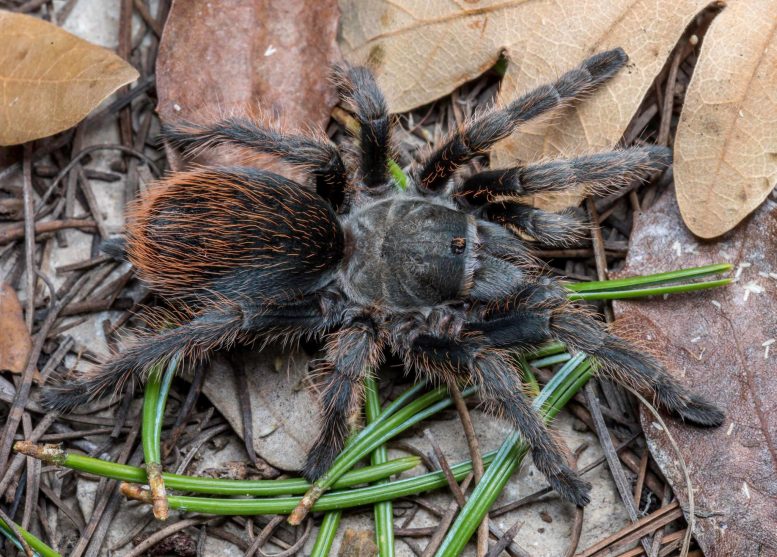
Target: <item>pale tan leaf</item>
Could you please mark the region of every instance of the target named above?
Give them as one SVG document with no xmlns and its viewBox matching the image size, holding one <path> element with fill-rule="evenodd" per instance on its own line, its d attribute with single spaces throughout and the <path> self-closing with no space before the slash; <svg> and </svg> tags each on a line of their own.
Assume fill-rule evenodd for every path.
<svg viewBox="0 0 777 557">
<path fill-rule="evenodd" d="M 137 79 L 138 74 L 135 69 L 110 51 L 87 42 L 41 19 L 26 15 L 0 11 L 0 116 L 0 145 L 13 145 L 48 136 L 73 126 L 118 88 Z"/>
<path fill-rule="evenodd" d="M 573 156 L 594 150 L 611 148 L 616 144 L 683 31 L 697 13 L 708 4 L 709 0 L 590 0 L 574 2 L 535 0 L 452 2 L 445 0 L 341 0 L 342 18 L 341 47 L 346 58 L 357 63 L 367 63 L 377 71 L 379 83 L 386 93 L 392 112 L 404 111 L 439 98 L 491 66 L 503 50 L 510 60 L 500 95 L 500 103 L 508 102 L 526 90 L 553 79 L 594 53 L 618 46 L 623 47 L 630 57 L 629 66 L 601 91 L 555 120 L 518 133 L 498 145 L 492 153 L 492 166 L 507 166 L 548 157 Z M 570 204 L 566 201 L 545 207 L 554 209 Z"/>
<path fill-rule="evenodd" d="M 730 230 L 762 203 L 777 183 L 777 0 L 738 0 L 731 2 L 713 22 L 704 39 L 697 65 L 690 83 L 678 128 L 675 144 L 675 174 L 677 198 L 684 222 L 694 234 L 703 238 L 713 238 Z"/>
</svg>

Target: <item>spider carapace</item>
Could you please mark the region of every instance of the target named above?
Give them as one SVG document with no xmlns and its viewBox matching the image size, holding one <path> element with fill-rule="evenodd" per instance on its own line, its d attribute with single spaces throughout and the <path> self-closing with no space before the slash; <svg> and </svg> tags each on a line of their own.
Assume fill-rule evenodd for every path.
<svg viewBox="0 0 777 557">
<path fill-rule="evenodd" d="M 408 169 L 407 189 L 396 188 L 389 166 L 392 121 L 372 74 L 363 67 L 342 66 L 334 74 L 341 97 L 359 121 L 357 157 L 350 161 L 329 140 L 287 133 L 235 117 L 214 125 L 178 124 L 165 130 L 167 138 L 187 152 L 226 144 L 274 156 L 311 174 L 310 184 L 299 184 L 266 170 L 241 167 L 210 167 L 174 174 L 152 187 L 129 213 L 125 252 L 143 281 L 181 307 L 184 318 L 172 328 L 146 335 L 91 373 L 54 387 L 46 394 L 49 406 L 68 409 L 144 376 L 152 365 L 179 353 L 194 360 L 239 341 L 317 337 L 326 341 L 316 371 L 320 379 L 322 427 L 304 466 L 304 475 L 312 481 L 324 473 L 342 448 L 361 403 L 364 377 L 378 366 L 386 349 L 398 354 L 409 368 L 439 381 L 478 384 L 487 409 L 510 422 L 531 446 L 534 464 L 565 499 L 584 506 L 590 487 L 568 466 L 561 446 L 529 404 L 511 354 L 556 338 L 591 357 L 598 371 L 650 394 L 657 405 L 694 424 L 717 427 L 724 419 L 721 411 L 679 384 L 652 358 L 606 330 L 592 315 L 568 301 L 563 288 L 543 273 L 529 253 L 527 236 L 542 244 L 569 245 L 586 232 L 586 225 L 567 213 L 546 213 L 524 202 L 526 195 L 583 186 L 588 192 L 611 191 L 669 165 L 669 151 L 661 147 L 639 147 L 462 176 L 456 170 L 525 123 L 587 95 L 613 77 L 628 59 L 620 48 L 593 56 L 552 83 L 528 92 L 505 107 L 482 112 L 450 134 L 442 144 Z"/>
</svg>

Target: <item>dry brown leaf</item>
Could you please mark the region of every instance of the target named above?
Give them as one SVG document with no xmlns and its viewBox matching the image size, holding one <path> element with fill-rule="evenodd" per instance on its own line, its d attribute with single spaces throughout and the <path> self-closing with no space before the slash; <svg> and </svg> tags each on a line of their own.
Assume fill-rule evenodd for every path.
<svg viewBox="0 0 777 557">
<path fill-rule="evenodd" d="M 693 233 L 703 238 L 716 237 L 730 230 L 762 203 L 777 183 L 777 0 L 732 0 L 713 22 L 704 39 L 698 61 L 686 95 L 675 143 L 675 178 L 679 205 L 684 221 Z"/>
<path fill-rule="evenodd" d="M 670 368 L 681 381 L 723 408 L 728 416 L 722 428 L 705 430 L 685 425 L 674 419 L 665 419 L 690 471 L 697 515 L 695 537 L 707 556 L 777 555 L 777 413 L 774 408 L 777 397 L 777 253 L 777 204 L 768 200 L 748 221 L 719 243 L 699 242 L 683 225 L 674 195 L 667 194 L 648 212 L 637 216 L 624 275 L 633 275 L 724 262 L 733 263 L 738 282 L 716 290 L 638 302 L 616 302 L 615 311 L 652 348 L 666 357 Z M 682 505 L 687 509 L 687 487 L 670 442 L 649 412 L 643 412 L 643 426 L 651 451 Z"/>
<path fill-rule="evenodd" d="M 256 453 L 274 467 L 283 470 L 299 470 L 317 434 L 317 427 L 311 427 L 316 421 L 318 409 L 314 392 L 304 386 L 309 358 L 301 351 L 281 352 L 278 347 L 268 347 L 261 351 L 247 351 L 232 355 L 244 366 L 253 420 L 253 445 Z M 226 363 L 226 359 L 216 356 L 206 374 L 202 391 L 230 424 L 236 433 L 242 437 L 243 419 L 239 403 L 238 384 L 233 368 Z"/>
<path fill-rule="evenodd" d="M 502 50 L 510 60 L 500 94 L 500 103 L 508 102 L 526 90 L 553 79 L 594 53 L 618 46 L 623 47 L 630 57 L 629 66 L 601 91 L 556 119 L 518 133 L 498 145 L 492 153 L 492 166 L 507 166 L 522 162 L 612 148 L 618 141 L 685 28 L 709 0 L 592 0 L 562 3 L 550 0 L 478 1 L 459 3 L 442 0 L 341 0 L 343 16 L 341 47 L 346 58 L 358 63 L 368 63 L 377 71 L 379 83 L 386 93 L 392 111 L 400 112 L 422 105 L 451 92 L 454 88 L 475 77 L 495 63 Z M 570 205 L 570 197 L 551 203 L 537 203 L 545 208 L 556 209 Z"/>
<path fill-rule="evenodd" d="M 0 287 L 0 371 L 9 371 L 17 373 L 23 372 L 27 365 L 32 346 L 30 334 L 27 329 L 20 304 L 14 288 L 4 282 Z"/>
<path fill-rule="evenodd" d="M 162 119 L 168 122 L 184 119 L 201 122 L 215 120 L 227 114 L 253 114 L 258 109 L 272 116 L 281 116 L 283 121 L 296 127 L 324 126 L 337 99 L 328 78 L 331 67 L 339 58 L 336 36 L 339 13 L 335 0 L 308 2 L 301 0 L 215 0 L 196 2 L 175 0 L 164 30 L 157 65 L 158 110 Z"/>
<path fill-rule="evenodd" d="M 96 46 L 36 17 L 0 11 L 0 86 L 2 93 L 0 104 L 0 145 L 13 145 L 52 135 L 75 125 L 106 98 L 120 87 L 137 79 L 138 72 L 118 56 L 103 48 Z"/>
</svg>

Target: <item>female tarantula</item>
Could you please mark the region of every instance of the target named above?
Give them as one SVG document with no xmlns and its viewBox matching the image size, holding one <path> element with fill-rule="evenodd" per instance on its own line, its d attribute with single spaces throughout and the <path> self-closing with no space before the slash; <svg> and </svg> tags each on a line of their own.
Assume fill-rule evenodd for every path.
<svg viewBox="0 0 777 557">
<path fill-rule="evenodd" d="M 482 113 L 452 133 L 443 144 L 410 169 L 407 189 L 398 190 L 388 168 L 392 124 L 385 101 L 368 69 L 344 66 L 335 72 L 339 91 L 360 122 L 358 168 L 349 168 L 333 143 L 265 128 L 244 119 L 229 119 L 215 125 L 181 124 L 166 130 L 167 138 L 188 151 L 225 144 L 251 149 L 308 170 L 315 179 L 315 190 L 263 169 L 236 167 L 211 167 L 173 174 L 154 186 L 129 212 L 126 254 L 144 282 L 183 308 L 186 318 L 175 327 L 144 338 L 88 376 L 61 385 L 48 392 L 48 404 L 58 409 L 72 408 L 131 380 L 142 379 L 152 365 L 178 353 L 196 359 L 241 340 L 314 336 L 326 339 L 325 354 L 316 370 L 322 375 L 321 405 L 324 423 L 304 465 L 304 476 L 313 481 L 327 470 L 349 434 L 349 420 L 359 409 L 365 375 L 378 366 L 385 348 L 390 348 L 410 366 L 439 381 L 477 383 L 489 408 L 517 428 L 531 447 L 535 465 L 564 498 L 579 505 L 587 504 L 590 487 L 567 466 L 561 447 L 528 402 L 510 352 L 556 339 L 590 356 L 602 371 L 651 393 L 657 403 L 686 420 L 702 426 L 718 426 L 724 418 L 720 410 L 679 385 L 657 362 L 605 330 L 596 319 L 568 302 L 563 288 L 539 272 L 517 230 L 543 243 L 564 243 L 584 230 L 584 225 L 567 215 L 546 213 L 519 201 L 521 196 L 585 185 L 589 190 L 616 187 L 670 164 L 668 150 L 657 147 L 636 148 L 481 173 L 457 181 L 456 170 L 525 123 L 591 92 L 614 76 L 628 59 L 621 48 L 595 55 L 551 84 L 538 87 L 503 108 Z"/>
</svg>

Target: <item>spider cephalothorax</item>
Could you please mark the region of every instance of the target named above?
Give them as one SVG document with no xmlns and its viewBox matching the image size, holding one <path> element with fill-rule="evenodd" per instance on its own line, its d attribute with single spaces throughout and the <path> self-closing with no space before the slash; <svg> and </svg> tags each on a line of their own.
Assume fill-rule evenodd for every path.
<svg viewBox="0 0 777 557">
<path fill-rule="evenodd" d="M 565 244 L 585 230 L 584 224 L 565 214 L 546 213 L 521 202 L 521 196 L 584 185 L 589 191 L 620 186 L 669 165 L 668 149 L 656 147 L 635 148 L 475 174 L 465 180 L 457 179 L 456 170 L 527 121 L 588 94 L 612 77 L 628 60 L 620 48 L 593 56 L 552 84 L 537 88 L 503 108 L 482 113 L 450 135 L 442 145 L 409 169 L 407 189 L 397 189 L 389 171 L 391 122 L 386 104 L 370 72 L 361 67 L 342 67 L 335 73 L 337 86 L 359 121 L 359 160 L 351 169 L 331 142 L 275 131 L 238 118 L 211 125 L 181 124 L 166 130 L 167 138 L 187 151 L 225 144 L 252 149 L 308 170 L 316 180 L 304 186 L 265 170 L 239 167 L 209 168 L 174 174 L 159 183 L 129 211 L 126 253 L 142 279 L 165 296 L 183 306 L 191 319 L 139 341 L 88 376 L 50 390 L 47 401 L 57 408 L 69 408 L 145 375 L 151 366 L 178 353 L 195 359 L 240 340 L 316 336 L 327 341 L 318 371 L 323 378 L 321 393 L 322 428 L 303 469 L 311 480 L 325 472 L 349 435 L 348 418 L 359 410 L 364 376 L 378 365 L 385 348 L 399 354 L 408 366 L 441 381 L 478 384 L 488 408 L 513 423 L 531 446 L 535 465 L 564 498 L 578 504 L 587 504 L 589 486 L 566 465 L 564 452 L 524 396 L 519 373 L 508 354 L 556 338 L 592 357 L 599 370 L 651 394 L 658 404 L 693 424 L 716 427 L 724 418 L 719 410 L 679 385 L 656 361 L 605 330 L 596 319 L 568 302 L 563 289 L 538 271 L 519 232 L 543 243 Z"/>
</svg>

